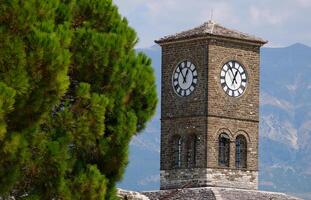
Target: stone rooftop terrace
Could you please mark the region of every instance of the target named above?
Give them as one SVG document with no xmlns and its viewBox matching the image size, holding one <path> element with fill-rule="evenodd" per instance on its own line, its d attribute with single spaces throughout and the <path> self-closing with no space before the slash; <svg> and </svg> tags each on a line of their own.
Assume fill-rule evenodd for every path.
<svg viewBox="0 0 311 200">
<path fill-rule="evenodd" d="M 145 192 L 141 193 L 146 196 L 151 200 L 299 200 L 301 199 L 282 193 L 272 192 L 256 190 L 248 190 L 231 188 L 211 187 L 203 187 L 199 188 L 189 188 L 168 190 L 164 190 Z"/>
</svg>

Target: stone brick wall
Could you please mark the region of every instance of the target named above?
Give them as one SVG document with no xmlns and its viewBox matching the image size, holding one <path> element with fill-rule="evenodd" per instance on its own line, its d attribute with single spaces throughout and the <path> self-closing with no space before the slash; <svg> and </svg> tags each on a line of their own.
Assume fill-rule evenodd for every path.
<svg viewBox="0 0 311 200">
<path fill-rule="evenodd" d="M 181 118 L 167 119 L 162 119 L 161 128 L 161 160 L 160 166 L 161 170 L 168 170 L 173 168 L 173 151 L 172 144 L 173 144 L 172 140 L 175 135 L 180 135 L 182 139 L 182 147 L 181 168 L 187 168 L 187 157 L 188 155 L 186 151 L 188 150 L 187 145 L 187 140 L 191 134 L 195 134 L 198 138 L 197 144 L 196 163 L 196 168 L 205 168 L 206 166 L 206 117 L 185 117 Z"/>
<path fill-rule="evenodd" d="M 190 182 L 192 187 L 211 186 L 224 186 L 228 187 L 235 186 L 240 188 L 257 189 L 258 175 L 258 138 L 259 108 L 259 46 L 232 41 L 209 39 L 205 39 L 186 41 L 174 43 L 162 44 L 162 77 L 161 126 L 161 189 L 174 188 L 178 188 Z M 248 84 L 244 94 L 237 98 L 229 97 L 222 89 L 220 83 L 220 72 L 222 65 L 230 60 L 235 60 L 241 63 L 245 67 L 248 77 Z M 193 93 L 187 97 L 180 97 L 175 94 L 172 85 L 172 74 L 176 66 L 183 60 L 189 60 L 196 66 L 198 73 L 198 81 L 197 86 Z M 240 134 L 244 135 L 247 140 L 247 169 L 237 169 L 235 165 L 235 139 Z M 227 133 L 230 138 L 230 162 L 229 167 L 220 167 L 218 164 L 218 152 L 219 148 L 218 137 L 221 132 Z M 192 134 L 196 135 L 199 139 L 197 143 L 196 160 L 196 165 L 192 166 L 187 163 L 189 154 L 187 139 Z M 174 154 L 172 146 L 174 144 L 172 140 L 176 135 L 180 136 L 183 142 L 182 147 L 181 166 L 177 168 L 174 165 Z"/>
<path fill-rule="evenodd" d="M 205 168 L 193 168 L 191 169 L 187 169 L 165 170 L 161 170 L 160 175 L 160 185 L 161 185 L 160 189 L 170 189 L 186 187 L 198 187 L 213 186 L 226 187 L 248 189 L 258 189 L 258 171 L 243 170 L 229 169 Z"/>
<path fill-rule="evenodd" d="M 244 119 L 258 121 L 259 119 L 259 64 L 260 60 L 259 53 L 259 46 L 252 46 L 244 44 L 239 44 L 227 41 L 225 42 L 211 40 L 208 49 L 209 49 L 208 60 L 208 115 L 210 115 L 228 118 Z M 220 72 L 223 65 L 230 60 L 235 60 L 241 63 L 246 69 L 248 77 L 248 85 L 243 95 L 237 98 L 230 97 L 226 94 L 224 92 L 220 84 Z"/>
<path fill-rule="evenodd" d="M 193 116 L 199 116 L 206 115 L 206 110 L 207 106 L 206 102 L 207 84 L 206 86 L 207 78 L 207 41 L 198 40 L 200 41 L 191 41 L 182 43 L 170 44 L 162 46 L 162 75 L 161 79 L 162 83 L 161 110 L 161 118 L 163 119 L 180 117 Z M 176 95 L 173 89 L 172 84 L 172 74 L 176 67 L 180 62 L 185 60 L 189 60 L 196 66 L 198 74 L 198 82 L 196 87 L 194 91 L 190 96 L 186 97 L 180 97 Z"/>
<path fill-rule="evenodd" d="M 207 166 L 211 168 L 220 168 L 218 164 L 218 145 L 219 147 L 218 140 L 219 134 L 224 132 L 229 136 L 230 140 L 230 160 L 229 169 L 236 169 L 235 162 L 236 158 L 235 157 L 235 141 L 237 136 L 241 134 L 245 136 L 247 143 L 247 170 L 258 170 L 258 122 L 247 121 L 243 121 L 234 119 L 221 118 L 217 117 L 208 117 L 208 122 L 207 145 Z"/>
<path fill-rule="evenodd" d="M 258 189 L 258 136 L 259 114 L 259 47 L 250 45 L 242 44 L 226 41 L 221 41 L 211 40 L 209 44 L 208 71 L 208 104 L 207 159 L 207 166 L 211 168 L 208 178 L 214 185 L 219 186 L 253 189 Z M 248 85 L 243 95 L 237 98 L 229 97 L 222 89 L 220 85 L 220 71 L 223 65 L 230 60 L 236 60 L 244 66 L 247 72 L 248 80 Z M 235 151 L 236 153 L 235 145 L 236 137 L 240 134 L 244 135 L 247 141 L 247 169 L 237 169 L 235 165 L 236 158 Z M 229 167 L 219 167 L 218 160 L 219 144 L 218 140 L 219 136 L 222 132 L 226 133 L 230 139 L 230 160 Z"/>
<path fill-rule="evenodd" d="M 160 189 L 170 189 L 186 187 L 201 187 L 206 186 L 208 185 L 207 174 L 207 169 L 205 168 L 192 168 L 188 169 L 181 169 L 165 170 L 161 170 L 160 175 Z"/>
<path fill-rule="evenodd" d="M 197 145 L 195 163 L 196 163 L 195 168 L 206 168 L 206 130 L 207 120 L 206 116 L 207 112 L 207 84 L 207 40 L 200 40 L 166 45 L 162 46 L 162 84 L 161 127 L 161 160 L 160 167 L 162 171 L 167 170 L 165 178 L 161 175 L 161 188 L 164 189 L 173 185 L 166 181 L 178 179 L 173 183 L 174 187 L 180 187 L 184 180 L 193 180 L 198 182 L 199 177 L 189 171 L 188 159 L 189 135 L 194 135 L 198 138 Z M 186 59 L 191 62 L 196 66 L 198 74 L 198 82 L 196 88 L 190 96 L 186 97 L 180 97 L 175 94 L 172 85 L 172 74 L 178 64 L 178 63 Z M 182 153 L 180 169 L 175 169 L 173 164 L 174 160 L 172 144 L 172 138 L 177 135 L 181 136 L 183 142 L 182 145 Z M 180 171 L 184 171 L 183 175 L 190 175 L 186 178 L 179 177 L 182 181 L 178 182 Z"/>
<path fill-rule="evenodd" d="M 252 189 L 253 190 L 258 189 L 258 171 L 241 170 L 227 169 L 214 169 L 208 168 L 206 171 L 207 186 L 227 187 L 232 188 L 248 189 Z"/>
</svg>

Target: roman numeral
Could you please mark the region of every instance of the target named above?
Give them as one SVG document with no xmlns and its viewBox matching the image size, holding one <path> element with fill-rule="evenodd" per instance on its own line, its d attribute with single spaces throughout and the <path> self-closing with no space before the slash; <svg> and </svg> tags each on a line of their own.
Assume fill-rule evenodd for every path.
<svg viewBox="0 0 311 200">
<path fill-rule="evenodd" d="M 224 88 L 226 85 L 225 81 L 224 83 L 223 83 L 220 85 Z"/>
<path fill-rule="evenodd" d="M 187 61 L 184 61 L 184 68 L 187 67 Z"/>
</svg>

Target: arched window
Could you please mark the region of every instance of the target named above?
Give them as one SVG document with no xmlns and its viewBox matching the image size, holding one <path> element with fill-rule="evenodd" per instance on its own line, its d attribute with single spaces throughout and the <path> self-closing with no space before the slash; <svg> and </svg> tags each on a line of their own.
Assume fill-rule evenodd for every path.
<svg viewBox="0 0 311 200">
<path fill-rule="evenodd" d="M 230 139 L 228 135 L 224 133 L 221 133 L 219 137 L 219 165 L 222 166 L 229 167 L 230 149 Z"/>
<path fill-rule="evenodd" d="M 235 163 L 237 168 L 246 168 L 247 166 L 247 143 L 246 138 L 242 135 L 238 135 L 236 139 L 236 161 Z"/>
<path fill-rule="evenodd" d="M 182 153 L 182 138 L 179 136 L 175 136 L 173 139 L 173 164 L 174 168 L 179 168 L 181 167 Z"/>
<path fill-rule="evenodd" d="M 187 166 L 190 167 L 195 167 L 196 165 L 197 150 L 197 146 L 198 138 L 196 135 L 192 135 L 188 137 L 187 142 Z"/>
</svg>

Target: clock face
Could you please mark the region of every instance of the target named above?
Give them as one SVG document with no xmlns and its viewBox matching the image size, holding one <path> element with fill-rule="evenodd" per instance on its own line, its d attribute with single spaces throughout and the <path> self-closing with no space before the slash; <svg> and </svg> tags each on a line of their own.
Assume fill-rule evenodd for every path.
<svg viewBox="0 0 311 200">
<path fill-rule="evenodd" d="M 197 74 L 196 66 L 189 61 L 185 60 L 185 61 L 180 62 L 176 67 L 173 73 L 172 78 L 172 84 L 173 88 L 177 95 L 184 97 L 188 96 L 194 91 L 198 81 Z"/>
<path fill-rule="evenodd" d="M 236 61 L 229 61 L 223 65 L 220 75 L 220 82 L 223 89 L 226 94 L 232 97 L 237 97 L 241 96 L 244 92 L 246 88 L 247 84 L 247 74 L 245 69 L 242 64 Z"/>
</svg>

